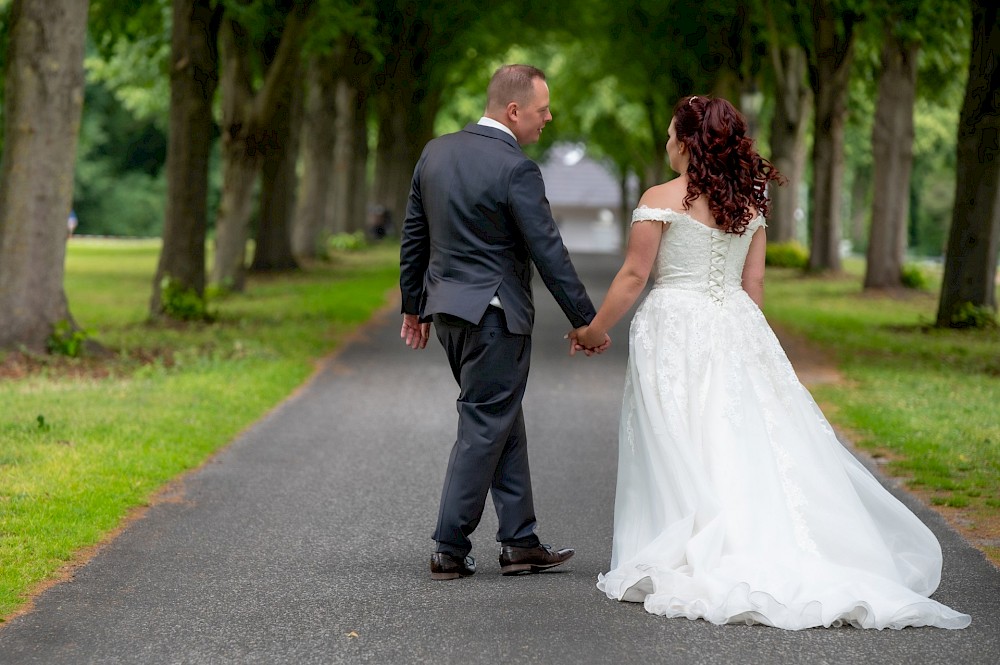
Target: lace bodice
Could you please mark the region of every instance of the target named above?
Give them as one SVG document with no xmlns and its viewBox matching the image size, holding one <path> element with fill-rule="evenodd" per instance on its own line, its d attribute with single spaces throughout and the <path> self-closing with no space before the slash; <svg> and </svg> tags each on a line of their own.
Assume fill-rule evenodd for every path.
<svg viewBox="0 0 1000 665">
<path fill-rule="evenodd" d="M 641 206 L 633 212 L 632 223 L 640 221 L 656 221 L 670 224 L 662 235 L 656 260 L 654 288 L 662 287 L 703 292 L 718 303 L 723 303 L 728 293 L 742 289 L 742 273 L 753 233 L 766 223 L 760 215 L 751 222 L 742 236 L 711 228 L 697 221 L 685 212 Z"/>
</svg>

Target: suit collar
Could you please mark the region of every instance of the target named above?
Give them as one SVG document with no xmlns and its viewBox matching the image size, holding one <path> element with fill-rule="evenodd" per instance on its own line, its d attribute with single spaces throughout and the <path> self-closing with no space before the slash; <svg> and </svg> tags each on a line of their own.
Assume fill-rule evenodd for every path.
<svg viewBox="0 0 1000 665">
<path fill-rule="evenodd" d="M 494 139 L 499 139 L 520 150 L 522 149 L 514 137 L 501 130 L 473 122 L 468 124 L 463 131 Z"/>
</svg>

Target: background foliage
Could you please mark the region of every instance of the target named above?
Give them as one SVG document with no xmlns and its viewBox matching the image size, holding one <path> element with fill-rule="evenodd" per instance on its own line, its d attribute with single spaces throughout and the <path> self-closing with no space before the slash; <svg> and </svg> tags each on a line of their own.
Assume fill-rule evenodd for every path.
<svg viewBox="0 0 1000 665">
<path fill-rule="evenodd" d="M 538 158 L 557 140 L 585 141 L 590 155 L 604 161 L 617 176 L 633 171 L 646 184 L 665 168 L 660 151 L 672 101 L 684 93 L 712 91 L 725 68 L 736 68 L 735 76 L 763 82 L 765 74 L 760 29 L 752 20 L 745 25 L 746 54 L 735 54 L 720 30 L 734 21 L 743 2 L 714 3 L 710 9 L 676 13 L 682 3 L 632 1 L 613 4 L 577 0 L 572 7 L 528 8 L 519 13 L 500 3 L 485 8 L 490 18 L 477 23 L 452 47 L 460 53 L 442 69 L 445 89 L 434 132 L 454 131 L 482 113 L 485 83 L 494 69 L 504 62 L 527 61 L 543 67 L 549 75 L 554 117 L 542 145 L 530 150 Z M 74 203 L 82 234 L 152 237 L 162 229 L 166 119 L 167 115 L 170 5 L 167 0 L 116 2 L 92 1 L 91 37 L 86 64 L 88 82 Z M 950 15 L 931 12 L 913 28 L 926 45 L 921 53 L 909 241 L 912 254 L 940 257 L 949 221 L 954 187 L 955 137 L 967 63 L 968 8 L 950 2 Z M 871 178 L 871 125 L 880 40 L 878 23 L 867 20 L 858 38 L 846 144 L 849 182 Z M 324 29 L 310 32 L 305 44 L 310 53 L 324 50 L 345 30 L 367 36 L 366 47 L 379 59 L 378 2 L 373 13 L 359 4 L 329 0 L 316 5 Z M 227 3 L 265 41 L 271 2 Z M 851 187 L 845 187 L 845 216 L 855 211 L 866 224 L 870 191 L 854 190 L 869 198 L 853 201 Z M 764 96 L 759 140 L 766 154 L 771 98 Z M 211 211 L 217 202 L 220 170 L 213 167 Z M 435 6 L 422 9 L 430 22 L 449 13 Z M 856 233 L 855 251 L 864 251 L 866 234 Z M 0 0 L 0 12 L 10 2 Z"/>
</svg>

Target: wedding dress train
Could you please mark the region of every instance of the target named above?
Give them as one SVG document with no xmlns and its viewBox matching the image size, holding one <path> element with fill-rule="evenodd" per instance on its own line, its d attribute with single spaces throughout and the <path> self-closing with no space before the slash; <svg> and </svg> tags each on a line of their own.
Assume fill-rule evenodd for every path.
<svg viewBox="0 0 1000 665">
<path fill-rule="evenodd" d="M 633 221 L 652 220 L 670 224 L 661 237 L 654 286 L 635 314 L 630 331 L 630 351 L 623 401 L 611 571 L 599 576 L 598 587 L 613 599 L 643 603 L 648 612 L 673 617 L 701 618 L 714 623 L 759 623 L 790 629 L 847 624 L 865 628 L 901 628 L 909 626 L 966 627 L 972 619 L 929 598 L 940 582 L 941 548 L 931 531 L 887 490 L 843 447 L 806 389 L 802 386 L 762 313 L 741 288 L 741 275 L 752 235 L 765 221 L 757 217 L 742 236 L 716 231 L 681 212 L 642 207 L 634 212 Z"/>
</svg>

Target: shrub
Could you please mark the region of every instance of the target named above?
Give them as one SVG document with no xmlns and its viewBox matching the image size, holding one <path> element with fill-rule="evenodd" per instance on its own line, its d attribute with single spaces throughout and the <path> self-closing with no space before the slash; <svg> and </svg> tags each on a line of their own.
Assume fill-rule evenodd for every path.
<svg viewBox="0 0 1000 665">
<path fill-rule="evenodd" d="M 805 269 L 808 264 L 809 254 L 807 249 L 797 241 L 791 241 L 782 243 L 768 243 L 766 247 L 766 266 Z"/>
<path fill-rule="evenodd" d="M 185 287 L 177 281 L 165 276 L 161 282 L 161 304 L 164 314 L 175 319 L 185 321 L 211 321 L 215 317 L 208 311 L 207 299 L 203 296 L 199 295 L 195 289 Z"/>
<path fill-rule="evenodd" d="M 331 250 L 350 251 L 356 251 L 366 247 L 367 243 L 363 232 L 358 231 L 353 233 L 340 233 L 332 235 L 328 241 L 328 245 Z"/>
<path fill-rule="evenodd" d="M 87 332 L 76 327 L 67 320 L 61 320 L 54 325 L 53 330 L 46 342 L 46 346 L 50 354 L 62 355 L 75 358 L 80 356 L 84 348 L 84 344 L 88 336 Z"/>
<path fill-rule="evenodd" d="M 926 274 L 919 265 L 910 263 L 902 266 L 901 273 L 901 281 L 903 286 L 907 288 L 919 290 L 928 290 L 930 287 L 930 280 Z"/>
<path fill-rule="evenodd" d="M 977 328 L 981 329 L 990 328 L 994 328 L 1000 325 L 997 320 L 996 313 L 992 308 L 985 306 L 977 306 L 970 302 L 965 302 L 953 312 L 950 321 L 950 326 L 954 328 Z"/>
</svg>

